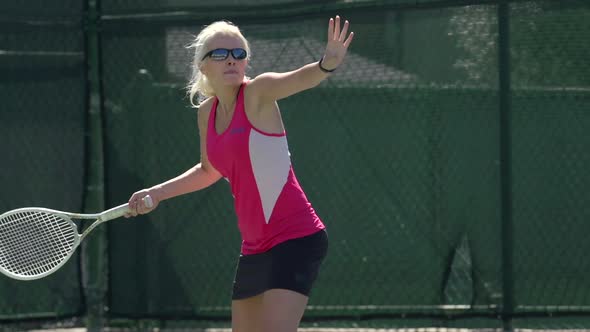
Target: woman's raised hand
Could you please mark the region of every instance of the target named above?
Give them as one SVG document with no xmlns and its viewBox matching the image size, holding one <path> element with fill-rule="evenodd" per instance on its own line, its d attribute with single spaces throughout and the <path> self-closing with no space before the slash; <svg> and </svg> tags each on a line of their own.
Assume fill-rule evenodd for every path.
<svg viewBox="0 0 590 332">
<path fill-rule="evenodd" d="M 336 18 L 330 18 L 328 29 L 328 39 L 322 63 L 322 67 L 329 70 L 332 70 L 336 68 L 341 64 L 352 41 L 354 36 L 354 31 L 347 35 L 349 27 L 349 21 L 345 20 L 341 30 L 341 20 L 340 16 L 336 16 Z"/>
</svg>

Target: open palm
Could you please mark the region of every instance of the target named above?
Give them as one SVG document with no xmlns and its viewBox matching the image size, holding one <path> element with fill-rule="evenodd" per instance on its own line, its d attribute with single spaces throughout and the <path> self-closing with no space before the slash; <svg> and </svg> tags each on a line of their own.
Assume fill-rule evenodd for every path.
<svg viewBox="0 0 590 332">
<path fill-rule="evenodd" d="M 330 18 L 328 29 L 328 39 L 324 56 L 323 65 L 327 68 L 337 68 L 343 60 L 354 36 L 354 31 L 347 35 L 349 27 L 349 23 L 346 19 L 341 31 L 341 18 L 337 15 L 335 19 Z"/>
</svg>

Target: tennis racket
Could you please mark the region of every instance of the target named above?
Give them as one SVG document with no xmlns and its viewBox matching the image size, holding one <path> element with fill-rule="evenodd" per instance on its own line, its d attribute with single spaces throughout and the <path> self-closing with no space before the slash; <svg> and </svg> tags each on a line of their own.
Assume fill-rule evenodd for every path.
<svg viewBox="0 0 590 332">
<path fill-rule="evenodd" d="M 11 278 L 21 280 L 32 280 L 45 277 L 53 273 L 66 263 L 84 238 L 101 223 L 124 216 L 129 211 L 129 205 L 126 203 L 98 214 L 80 214 L 35 207 L 16 209 L 0 215 L 0 272 Z M 79 234 L 77 225 L 71 219 L 96 219 L 83 233 Z M 149 195 L 144 197 L 143 202 L 147 208 L 153 207 L 153 201 Z"/>
</svg>

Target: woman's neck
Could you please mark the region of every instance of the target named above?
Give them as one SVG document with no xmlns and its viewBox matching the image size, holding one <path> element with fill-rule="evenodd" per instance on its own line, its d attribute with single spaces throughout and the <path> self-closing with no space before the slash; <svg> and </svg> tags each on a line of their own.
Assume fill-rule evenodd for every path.
<svg viewBox="0 0 590 332">
<path fill-rule="evenodd" d="M 222 89 L 215 89 L 216 95 L 222 110 L 226 113 L 232 112 L 235 106 L 237 100 L 237 96 L 240 88 L 240 86 L 233 86 L 229 87 L 225 87 Z"/>
</svg>

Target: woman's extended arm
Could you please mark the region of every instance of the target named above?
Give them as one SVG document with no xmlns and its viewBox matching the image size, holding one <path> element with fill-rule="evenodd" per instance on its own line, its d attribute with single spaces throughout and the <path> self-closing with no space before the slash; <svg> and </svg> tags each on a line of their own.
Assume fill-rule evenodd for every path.
<svg viewBox="0 0 590 332">
<path fill-rule="evenodd" d="M 160 201 L 206 188 L 219 180 L 222 176 L 209 162 L 206 150 L 207 122 L 209 111 L 211 106 L 211 102 L 205 101 L 198 110 L 198 123 L 200 140 L 201 162 L 180 175 L 176 177 L 147 189 L 139 191 L 133 194 L 129 200 L 130 209 L 136 213 L 129 214 L 132 216 L 149 212 L 156 208 Z M 140 203 L 145 195 L 150 195 L 153 201 L 153 205 L 150 209 Z"/>
<path fill-rule="evenodd" d="M 324 54 L 321 61 L 308 64 L 298 69 L 284 73 L 265 73 L 258 76 L 252 80 L 249 86 L 250 90 L 263 99 L 272 100 L 279 100 L 299 92 L 316 86 L 330 74 L 324 70 L 332 71 L 337 68 L 342 62 L 346 54 L 348 48 L 353 39 L 354 33 L 352 32 L 347 36 L 349 22 L 346 20 L 341 32 L 340 27 L 340 17 L 337 15 L 335 20 L 331 18 L 329 22 L 328 31 L 328 40 Z"/>
</svg>

